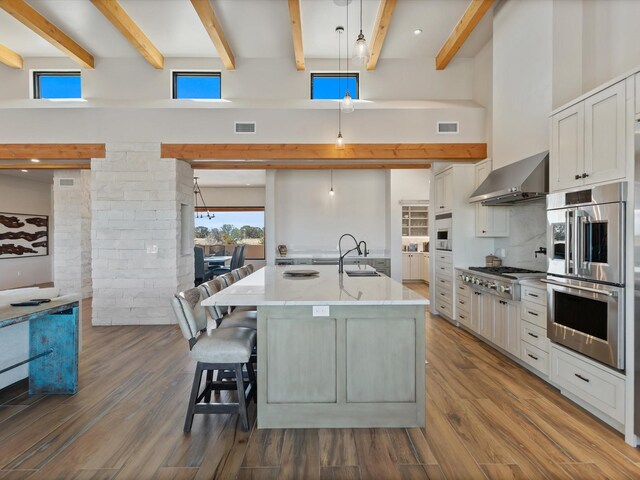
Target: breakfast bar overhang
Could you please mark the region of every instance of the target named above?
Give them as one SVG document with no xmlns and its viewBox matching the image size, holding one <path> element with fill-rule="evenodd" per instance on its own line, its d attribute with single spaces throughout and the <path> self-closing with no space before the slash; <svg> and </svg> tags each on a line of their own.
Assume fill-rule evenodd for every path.
<svg viewBox="0 0 640 480">
<path fill-rule="evenodd" d="M 290 277 L 284 273 L 292 267 L 274 267 L 268 266 L 239 281 L 204 301 L 202 305 L 233 306 L 258 306 L 258 428 L 421 427 L 425 425 L 425 316 L 428 300 L 384 275 L 367 277 L 350 276 L 349 270 L 340 275 L 336 266 L 314 266 L 317 275 L 309 277 Z"/>
</svg>

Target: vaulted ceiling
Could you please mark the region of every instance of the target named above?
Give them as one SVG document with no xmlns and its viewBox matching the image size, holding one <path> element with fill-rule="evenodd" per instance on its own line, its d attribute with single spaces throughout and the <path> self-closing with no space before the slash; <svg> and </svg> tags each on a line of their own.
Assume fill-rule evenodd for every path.
<svg viewBox="0 0 640 480">
<path fill-rule="evenodd" d="M 211 0 L 210 4 L 236 60 L 246 58 L 293 58 L 294 50 L 288 0 Z M 220 57 L 194 5 L 202 0 L 119 0 L 119 5 L 163 57 Z M 398 0 L 393 12 L 380 58 L 429 59 L 435 57 L 469 6 L 471 0 Z M 112 1 L 68 0 L 28 0 L 33 8 L 97 59 L 102 57 L 129 58 L 140 56 L 140 52 L 95 4 Z M 345 0 L 300 0 L 303 48 L 305 58 L 337 58 L 337 40 L 334 30 L 338 24 L 347 27 L 346 16 Z M 4 10 L 0 9 L 0 44 L 24 57 L 61 57 L 64 53 Z M 473 57 L 492 36 L 491 14 L 484 16 L 457 54 L 462 57 Z M 381 3 L 389 0 L 363 0 L 363 32 L 370 42 Z M 349 44 L 351 48 L 359 29 L 359 1 L 353 0 L 349 7 Z M 0 4 L 12 4 L 15 0 L 0 0 Z M 422 35 L 413 35 L 416 29 L 422 29 Z"/>
</svg>

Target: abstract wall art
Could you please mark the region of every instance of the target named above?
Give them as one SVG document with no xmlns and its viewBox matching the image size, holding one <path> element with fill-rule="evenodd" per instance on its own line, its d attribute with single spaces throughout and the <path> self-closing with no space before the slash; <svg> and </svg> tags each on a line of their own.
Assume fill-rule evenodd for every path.
<svg viewBox="0 0 640 480">
<path fill-rule="evenodd" d="M 45 215 L 38 215 L 7 213 L 0 212 L 0 259 L 9 258 L 19 258 L 39 256 L 45 256 L 49 254 L 49 217 Z"/>
</svg>

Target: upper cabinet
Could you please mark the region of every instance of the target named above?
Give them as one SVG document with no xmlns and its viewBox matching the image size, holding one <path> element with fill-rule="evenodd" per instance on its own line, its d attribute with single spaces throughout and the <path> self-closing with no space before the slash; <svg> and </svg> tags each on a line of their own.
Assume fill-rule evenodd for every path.
<svg viewBox="0 0 640 480">
<path fill-rule="evenodd" d="M 449 169 L 435 176 L 435 203 L 434 203 L 436 215 L 442 213 L 446 213 L 451 212 L 452 208 L 453 170 Z"/>
<path fill-rule="evenodd" d="M 553 191 L 623 178 L 625 174 L 625 82 L 620 82 L 556 114 L 552 119 L 550 170 L 550 189 Z"/>
<path fill-rule="evenodd" d="M 486 207 L 478 203 L 475 206 L 475 235 L 478 237 L 505 237 L 509 235 L 509 207 L 499 206 Z M 479 163 L 475 166 L 475 176 L 474 189 L 478 188 L 481 183 L 487 178 L 492 169 L 492 165 L 491 160 L 486 160 Z"/>
</svg>

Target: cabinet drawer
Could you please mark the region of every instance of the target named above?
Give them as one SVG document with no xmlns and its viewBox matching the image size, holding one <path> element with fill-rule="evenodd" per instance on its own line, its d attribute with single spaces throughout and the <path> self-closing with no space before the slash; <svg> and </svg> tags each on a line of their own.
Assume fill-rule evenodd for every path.
<svg viewBox="0 0 640 480">
<path fill-rule="evenodd" d="M 456 309 L 456 320 L 460 323 L 468 327 L 468 328 L 472 328 L 471 322 L 471 318 L 469 312 L 460 310 L 461 309 Z"/>
<path fill-rule="evenodd" d="M 435 272 L 436 270 L 436 275 L 447 276 L 448 278 L 452 278 L 452 266 L 449 264 L 444 264 L 438 263 L 437 262 Z"/>
<path fill-rule="evenodd" d="M 548 374 L 548 353 L 540 349 L 529 344 L 523 340 L 521 340 L 521 359 L 533 368 L 546 375 Z"/>
<path fill-rule="evenodd" d="M 446 288 L 451 291 L 453 287 L 452 286 L 452 281 L 450 277 L 445 274 L 443 275 L 437 272 L 436 276 L 436 280 L 435 284 L 437 287 L 441 287 Z"/>
<path fill-rule="evenodd" d="M 470 288 L 465 284 L 458 282 L 456 284 L 456 296 L 462 298 L 466 298 L 468 301 L 470 298 Z"/>
<path fill-rule="evenodd" d="M 624 397 L 625 383 L 624 379 L 581 358 L 565 352 L 552 344 L 551 349 L 551 366 L 550 379 L 563 389 L 572 393 L 612 418 L 622 423 L 624 422 Z"/>
<path fill-rule="evenodd" d="M 546 290 L 523 285 L 521 291 L 521 298 L 522 302 L 529 301 L 539 305 L 545 306 L 547 305 L 546 296 Z"/>
<path fill-rule="evenodd" d="M 462 311 L 466 312 L 467 316 L 470 312 L 470 300 L 466 298 L 462 297 L 456 297 L 456 312 Z"/>
<path fill-rule="evenodd" d="M 453 293 L 450 288 L 448 288 L 444 286 L 437 285 L 436 288 L 436 302 L 438 302 L 442 300 L 446 301 L 451 304 L 453 303 Z"/>
<path fill-rule="evenodd" d="M 436 253 L 435 257 L 438 264 L 447 264 L 451 265 L 452 263 L 452 255 L 449 253 Z"/>
<path fill-rule="evenodd" d="M 371 266 L 375 268 L 385 268 L 387 265 L 387 260 L 385 259 L 370 259 L 368 262 L 370 266 Z"/>
<path fill-rule="evenodd" d="M 521 340 L 526 342 L 533 346 L 537 347 L 545 352 L 548 352 L 548 340 L 546 332 L 546 328 L 542 328 L 538 325 L 532 324 L 524 320 L 521 324 Z"/>
<path fill-rule="evenodd" d="M 441 298 L 436 298 L 436 307 L 439 312 L 447 316 L 448 318 L 453 319 L 453 311 L 452 304 L 445 299 Z"/>
<path fill-rule="evenodd" d="M 526 321 L 534 324 L 546 330 L 547 322 L 547 314 L 546 307 L 544 306 L 533 303 L 526 301 L 528 302 L 522 302 L 521 307 L 521 318 Z"/>
</svg>

